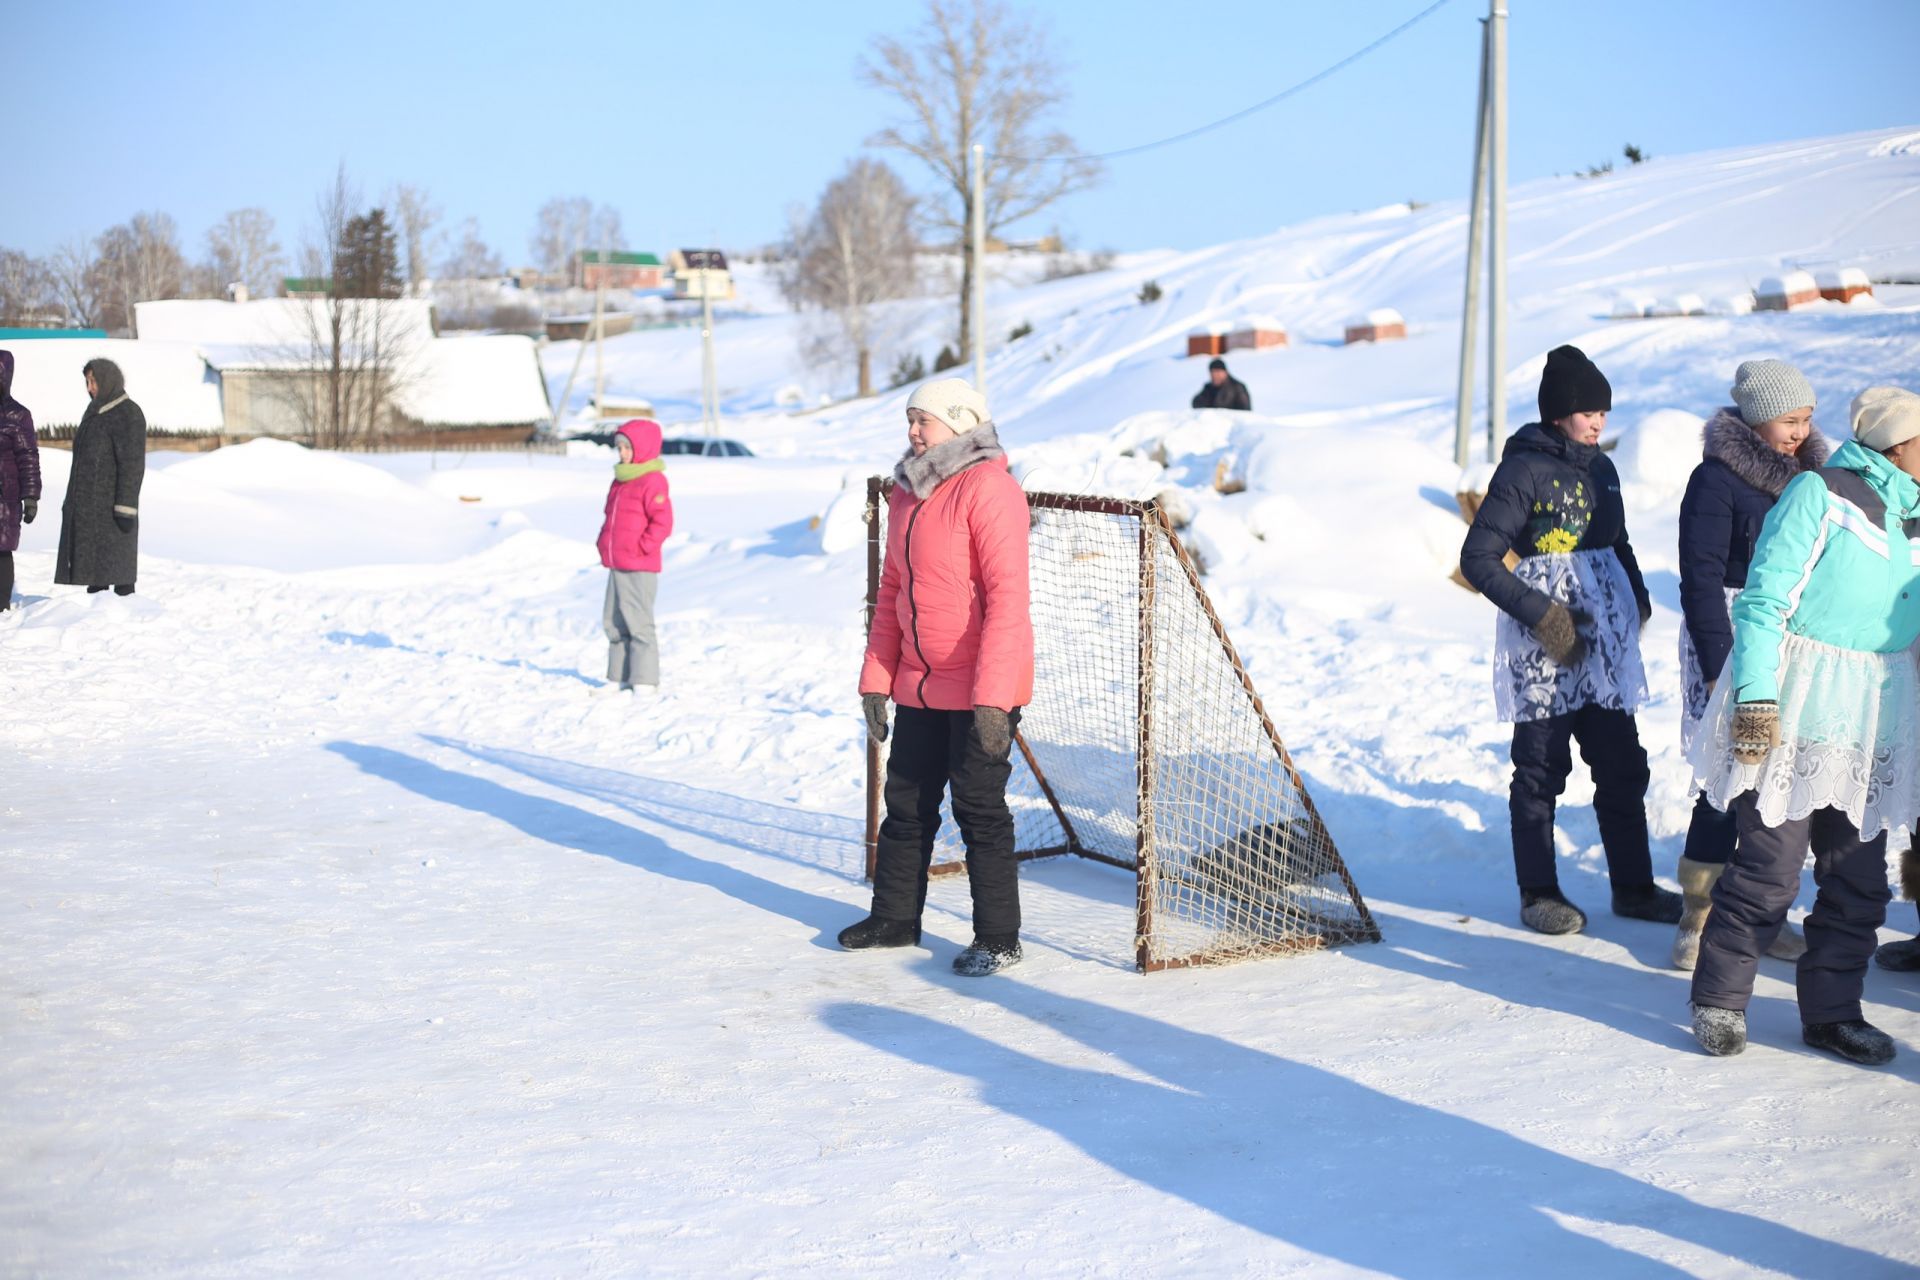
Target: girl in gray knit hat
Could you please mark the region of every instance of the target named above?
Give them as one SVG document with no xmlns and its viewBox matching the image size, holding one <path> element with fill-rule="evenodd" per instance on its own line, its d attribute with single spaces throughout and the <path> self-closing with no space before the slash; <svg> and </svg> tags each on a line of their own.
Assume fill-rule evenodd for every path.
<svg viewBox="0 0 1920 1280">
<path fill-rule="evenodd" d="M 1678 518 L 1683 624 L 1679 639 L 1684 691 L 1682 730 L 1683 748 L 1690 747 L 1713 688 L 1734 645 L 1729 607 L 1745 583 L 1763 520 L 1792 478 L 1825 465 L 1830 447 L 1812 423 L 1816 396 L 1808 379 L 1791 365 L 1774 358 L 1740 363 L 1730 394 L 1735 403 L 1718 410 L 1704 426 L 1704 457 L 1690 477 Z M 1674 968 L 1693 970 L 1710 907 L 1712 891 L 1736 845 L 1735 815 L 1716 809 L 1703 795 L 1697 797 L 1677 875 L 1686 902 L 1671 954 Z M 1797 959 L 1806 946 L 1794 927 L 1785 924 L 1767 952 L 1780 958 Z"/>
</svg>

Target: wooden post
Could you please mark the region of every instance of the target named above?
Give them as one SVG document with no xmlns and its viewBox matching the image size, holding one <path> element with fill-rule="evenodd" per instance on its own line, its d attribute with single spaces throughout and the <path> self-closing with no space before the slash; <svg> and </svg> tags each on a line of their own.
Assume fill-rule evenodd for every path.
<svg viewBox="0 0 1920 1280">
<path fill-rule="evenodd" d="M 867 589 L 864 616 L 865 634 L 870 634 L 877 608 L 882 562 L 880 515 L 883 478 L 876 476 L 868 478 L 866 503 L 867 535 Z M 871 883 L 875 878 L 882 802 L 882 775 L 881 744 L 869 733 L 867 738 L 866 769 L 867 816 L 865 846 L 865 878 Z"/>
<path fill-rule="evenodd" d="M 1152 959 L 1152 942 L 1154 881 L 1153 814 L 1154 773 L 1152 752 L 1153 624 L 1155 601 L 1155 520 L 1143 509 L 1139 514 L 1140 581 L 1138 607 L 1137 775 L 1138 785 L 1136 847 L 1136 963 L 1141 972 L 1148 972 Z"/>
</svg>

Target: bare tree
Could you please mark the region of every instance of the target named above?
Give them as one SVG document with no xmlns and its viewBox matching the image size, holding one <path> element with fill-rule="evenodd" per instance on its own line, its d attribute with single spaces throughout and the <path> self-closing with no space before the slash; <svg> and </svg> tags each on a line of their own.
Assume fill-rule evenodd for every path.
<svg viewBox="0 0 1920 1280">
<path fill-rule="evenodd" d="M 873 394 L 872 358 L 879 339 L 876 305 L 912 293 L 917 282 L 914 201 L 896 174 L 884 162 L 863 158 L 850 162 L 844 172 L 827 186 L 812 214 L 796 217 L 791 233 L 792 249 L 777 269 L 780 284 L 790 304 L 819 308 L 827 323 L 803 329 L 803 350 L 811 362 L 819 363 L 851 357 L 857 366 L 858 395 Z"/>
<path fill-rule="evenodd" d="M 493 282 L 504 270 L 500 256 L 486 244 L 477 219 L 469 217 L 462 225 L 454 249 L 441 263 L 435 289 L 438 316 L 443 327 L 468 329 L 484 327 L 498 300 Z M 536 320 L 539 312 L 534 307 L 533 314 Z"/>
<path fill-rule="evenodd" d="M 53 272 L 45 261 L 12 249 L 0 249 L 0 324 L 44 324 L 58 319 L 63 311 L 58 299 Z"/>
<path fill-rule="evenodd" d="M 409 293 L 415 293 L 431 272 L 431 263 L 445 237 L 438 229 L 443 211 L 431 202 L 425 189 L 401 182 L 390 190 L 387 200 L 399 238 L 401 263 Z"/>
<path fill-rule="evenodd" d="M 271 215 L 264 208 L 250 207 L 228 212 L 207 234 L 207 257 L 203 284 L 210 284 L 209 296 L 222 296 L 227 286 L 236 283 L 244 284 L 254 297 L 267 297 L 273 294 L 279 277 L 284 273 L 285 262 Z"/>
<path fill-rule="evenodd" d="M 55 299 L 72 323 L 84 327 L 97 327 L 100 323 L 101 301 L 96 289 L 95 255 L 90 237 L 78 236 L 69 239 L 54 250 L 47 264 L 52 277 Z"/>
<path fill-rule="evenodd" d="M 597 209 L 587 197 L 552 198 L 542 206 L 537 216 L 536 229 L 530 243 L 536 262 L 544 274 L 557 277 L 569 274 L 579 252 L 586 249 L 619 249 L 623 239 L 620 215 L 616 209 L 603 205 Z"/>
<path fill-rule="evenodd" d="M 500 276 L 504 270 L 500 256 L 489 247 L 481 233 L 478 219 L 470 217 L 463 222 L 454 251 L 443 262 L 439 271 L 450 279 L 469 280 Z"/>
<path fill-rule="evenodd" d="M 101 325 L 111 332 L 135 335 L 135 303 L 180 297 L 186 285 L 187 270 L 173 219 L 163 212 L 136 213 L 128 222 L 108 229 L 95 242 L 96 254 L 88 273 L 93 295 L 98 301 Z"/>
<path fill-rule="evenodd" d="M 936 178 L 938 197 L 930 212 L 932 225 L 955 236 L 962 247 L 959 341 L 963 359 L 971 355 L 971 295 L 976 263 L 967 229 L 972 213 L 970 178 L 971 146 L 978 142 L 986 149 L 983 177 L 985 230 L 989 236 L 1100 180 L 1099 162 L 1077 157 L 1078 147 L 1066 133 L 1046 130 L 1045 121 L 1065 100 L 1060 71 L 1041 28 L 995 0 L 929 0 L 922 28 L 906 39 L 880 38 L 859 68 L 864 81 L 894 98 L 906 119 L 869 139 L 871 145 L 903 151 L 923 161 Z"/>
</svg>

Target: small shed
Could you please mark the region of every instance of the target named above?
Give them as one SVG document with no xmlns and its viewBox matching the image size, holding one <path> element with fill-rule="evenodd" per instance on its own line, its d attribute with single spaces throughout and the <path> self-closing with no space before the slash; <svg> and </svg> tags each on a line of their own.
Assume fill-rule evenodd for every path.
<svg viewBox="0 0 1920 1280">
<path fill-rule="evenodd" d="M 719 248 L 674 250 L 669 256 L 676 300 L 709 298 L 716 301 L 731 300 L 734 296 L 734 284 L 725 255 Z"/>
<path fill-rule="evenodd" d="M 1756 289 L 1756 309 L 1762 311 L 1788 311 L 1820 300 L 1820 291 L 1813 276 L 1803 271 L 1793 271 L 1780 276 L 1763 278 Z"/>
<path fill-rule="evenodd" d="M 1709 314 L 1720 316 L 1740 316 L 1750 314 L 1755 308 L 1755 299 L 1751 292 L 1736 293 L 1716 296 L 1709 305 Z"/>
<path fill-rule="evenodd" d="M 572 285 L 586 289 L 597 289 L 602 283 L 612 289 L 659 289 L 665 282 L 665 267 L 655 254 L 623 251 L 604 253 L 594 250 L 581 250 L 576 252 L 570 273 Z"/>
<path fill-rule="evenodd" d="M 1228 334 L 1227 346 L 1229 350 L 1240 349 L 1259 349 L 1288 346 L 1289 338 L 1285 326 L 1275 317 L 1263 314 L 1251 314 L 1240 317 L 1233 325 Z"/>
<path fill-rule="evenodd" d="M 1405 322 L 1401 313 L 1391 308 L 1378 308 L 1350 319 L 1345 326 L 1345 343 L 1350 345 L 1362 342 L 1378 342 L 1404 339 L 1407 335 Z"/>
<path fill-rule="evenodd" d="M 1683 293 L 1657 300 L 1650 314 L 1656 317 L 1678 317 L 1701 316 L 1706 314 L 1706 305 L 1702 296 L 1696 293 Z"/>
<path fill-rule="evenodd" d="M 1657 304 L 1657 300 L 1649 295 L 1634 293 L 1624 293 L 1616 296 L 1611 308 L 1610 316 L 1614 319 L 1638 319 L 1652 314 Z"/>
<path fill-rule="evenodd" d="M 1228 348 L 1228 338 L 1234 327 L 1230 322 L 1216 321 L 1189 331 L 1187 342 L 1187 357 L 1225 355 Z"/>
<path fill-rule="evenodd" d="M 1841 268 L 1822 271 L 1816 275 L 1816 284 L 1821 298 L 1845 303 L 1861 296 L 1873 296 L 1872 286 L 1866 273 L 1858 268 Z"/>
</svg>

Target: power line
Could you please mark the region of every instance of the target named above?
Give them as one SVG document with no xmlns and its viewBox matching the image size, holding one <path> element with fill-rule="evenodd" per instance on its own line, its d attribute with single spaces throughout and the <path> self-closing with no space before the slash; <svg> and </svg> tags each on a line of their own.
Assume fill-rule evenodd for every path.
<svg viewBox="0 0 1920 1280">
<path fill-rule="evenodd" d="M 1180 142 L 1220 128 L 1275 105 L 1333 75 L 1391 41 L 1447 4 L 1451 0 L 1436 0 L 1401 24 L 1350 55 L 1268 98 L 1232 114 L 1175 135 L 1150 142 L 1107 152 L 1066 156 L 1038 157 L 994 156 L 998 159 L 1031 164 L 1105 160 L 1124 157 Z"/>
</svg>

